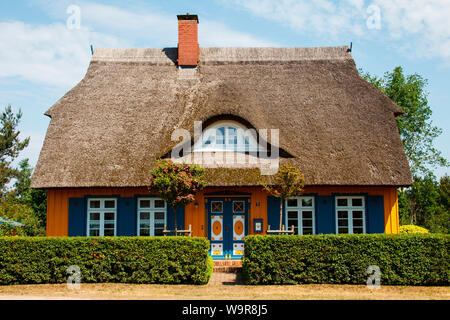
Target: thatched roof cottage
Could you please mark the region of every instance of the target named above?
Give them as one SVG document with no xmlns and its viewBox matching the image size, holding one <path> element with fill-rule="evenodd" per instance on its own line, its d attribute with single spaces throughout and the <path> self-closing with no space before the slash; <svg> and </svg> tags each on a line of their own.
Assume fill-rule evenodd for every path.
<svg viewBox="0 0 450 320">
<path fill-rule="evenodd" d="M 199 48 L 197 38 L 198 17 L 194 15 L 179 16 L 179 48 L 149 49 L 96 49 L 84 79 L 46 112 L 51 120 L 32 181 L 32 188 L 46 189 L 48 193 L 47 232 L 48 236 L 108 236 L 161 235 L 164 225 L 173 228 L 173 209 L 147 191 L 148 173 L 156 159 L 171 157 L 180 145 L 190 147 L 175 153 L 181 157 L 198 156 L 215 160 L 203 162 L 207 169 L 208 187 L 196 197 L 196 202 L 177 210 L 178 228 L 185 229 L 190 225 L 194 236 L 204 236 L 211 240 L 213 257 L 239 258 L 243 250 L 243 236 L 280 228 L 278 219 L 279 201 L 262 191 L 257 182 L 273 163 L 290 163 L 302 170 L 307 182 L 304 195 L 285 202 L 283 224 L 294 225 L 296 234 L 343 233 L 398 233 L 397 187 L 411 185 L 411 175 L 395 119 L 403 111 L 387 97 L 360 77 L 348 47 L 298 48 Z M 224 155 L 241 156 L 239 161 L 216 161 Z M 266 154 L 251 151 L 261 146 L 263 141 L 271 151 Z M 191 138 L 180 144 L 180 129 Z M 214 139 L 209 139 L 208 132 L 213 133 Z"/>
</svg>

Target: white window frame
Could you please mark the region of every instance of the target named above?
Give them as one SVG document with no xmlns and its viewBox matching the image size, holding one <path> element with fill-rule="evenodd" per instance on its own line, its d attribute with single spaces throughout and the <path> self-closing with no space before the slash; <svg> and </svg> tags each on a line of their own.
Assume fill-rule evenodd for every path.
<svg viewBox="0 0 450 320">
<path fill-rule="evenodd" d="M 236 151 L 245 152 L 256 151 L 258 150 L 258 146 L 256 134 L 256 130 L 254 130 L 254 135 L 250 130 L 239 123 L 239 122 L 229 120 L 227 121 L 219 121 L 211 125 L 204 129 L 202 134 L 198 141 L 194 143 L 193 150 L 195 152 L 205 152 Z M 224 144 L 216 144 L 216 133 L 218 129 L 224 127 Z M 236 131 L 237 144 L 229 143 L 229 139 L 230 137 L 228 128 L 234 128 Z M 213 137 L 211 143 L 207 145 L 206 144 L 210 137 Z"/>
<path fill-rule="evenodd" d="M 116 198 L 87 198 L 87 237 L 95 237 L 90 235 L 90 224 L 91 220 L 90 217 L 90 213 L 98 212 L 100 217 L 99 224 L 99 237 L 104 237 L 105 223 L 104 217 L 105 213 L 114 212 L 114 236 L 118 235 L 117 234 L 117 208 L 118 202 Z M 100 208 L 90 208 L 90 201 L 100 201 Z M 105 208 L 105 201 L 114 201 L 114 209 L 110 208 Z"/>
<path fill-rule="evenodd" d="M 150 197 L 138 197 L 137 200 L 137 235 L 141 237 L 141 230 L 140 226 L 141 222 L 141 212 L 149 212 L 150 224 L 149 236 L 155 236 L 155 213 L 164 211 L 164 226 L 168 225 L 167 224 L 167 217 L 168 213 L 166 201 L 160 198 Z M 140 202 L 144 200 L 150 201 L 150 208 L 141 208 Z M 164 207 L 160 207 L 156 208 L 154 202 L 159 200 L 164 202 Z"/>
<path fill-rule="evenodd" d="M 298 235 L 303 235 L 303 211 L 312 211 L 312 218 L 311 216 L 312 223 L 312 234 L 316 234 L 315 219 L 315 196 L 299 196 L 297 197 L 293 197 L 289 199 L 297 199 L 297 206 L 288 206 L 288 200 L 285 200 L 285 219 L 288 230 L 291 226 L 288 225 L 288 211 L 297 211 L 297 221 Z M 312 206 L 308 207 L 302 205 L 302 199 L 312 199 Z"/>
<path fill-rule="evenodd" d="M 347 211 L 348 213 L 347 217 L 348 223 L 347 227 L 348 229 L 348 234 L 353 234 L 353 211 L 362 211 L 362 224 L 363 230 L 362 234 L 366 233 L 366 214 L 365 196 L 335 196 L 335 224 L 336 228 L 335 230 L 336 234 L 344 234 L 339 232 L 338 217 L 338 211 Z M 362 206 L 352 206 L 352 199 L 362 199 Z M 347 206 L 338 206 L 338 199 L 347 199 Z"/>
</svg>

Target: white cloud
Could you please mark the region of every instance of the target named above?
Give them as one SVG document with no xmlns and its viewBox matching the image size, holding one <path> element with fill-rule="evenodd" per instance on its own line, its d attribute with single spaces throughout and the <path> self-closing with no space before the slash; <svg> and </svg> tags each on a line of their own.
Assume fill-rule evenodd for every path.
<svg viewBox="0 0 450 320">
<path fill-rule="evenodd" d="M 413 53 L 420 56 L 439 57 L 450 64 L 450 25 L 448 21 L 450 16 L 450 0 L 375 0 L 371 1 L 355 0 L 332 1 L 328 0 L 311 1 L 303 0 L 281 0 L 277 1 L 263 0 L 235 0 L 233 2 L 257 16 L 280 23 L 300 33 L 314 34 L 319 36 L 332 38 L 348 34 L 364 39 L 377 36 L 390 43 L 404 52 Z M 366 22 L 372 13 L 366 10 L 372 5 L 378 6 L 381 13 L 381 30 L 368 30 Z"/>
<path fill-rule="evenodd" d="M 81 28 L 70 30 L 65 23 L 56 23 L 48 25 L 32 25 L 17 21 L 0 23 L 0 78 L 16 77 L 39 84 L 70 88 L 82 79 L 90 60 L 90 43 L 97 47 L 132 47 L 139 43 L 144 43 L 146 47 L 177 46 L 177 21 L 176 16 L 160 13 L 133 11 L 107 5 L 85 2 L 80 2 L 79 6 L 81 10 Z M 199 41 L 201 46 L 274 46 L 274 43 L 257 38 L 249 34 L 230 29 L 224 24 L 213 21 L 203 20 L 199 27 Z M 69 17 L 64 6 L 67 3 L 57 3 L 58 12 L 63 13 L 64 20 Z M 51 2 L 43 6 L 50 11 L 56 9 Z"/>
<path fill-rule="evenodd" d="M 102 42 L 106 45 L 115 45 L 119 43 L 114 37 L 91 32 L 85 28 L 77 30 L 70 30 L 64 25 L 59 23 L 50 25 L 33 26 L 20 22 L 5 22 L 0 24 L 0 71 L 0 78 L 11 77 L 17 77 L 21 79 L 53 86 L 72 86 L 82 79 L 90 59 L 90 51 L 89 46 L 92 41 Z"/>
</svg>

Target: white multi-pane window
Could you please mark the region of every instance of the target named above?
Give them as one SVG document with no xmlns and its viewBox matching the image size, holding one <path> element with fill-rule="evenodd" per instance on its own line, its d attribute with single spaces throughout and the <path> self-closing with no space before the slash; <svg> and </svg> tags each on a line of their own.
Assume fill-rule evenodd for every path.
<svg viewBox="0 0 450 320">
<path fill-rule="evenodd" d="M 336 219 L 337 233 L 345 233 L 356 234 L 365 233 L 365 204 L 364 197 L 360 196 L 340 196 L 336 198 Z"/>
<path fill-rule="evenodd" d="M 138 236 L 162 236 L 163 234 L 164 227 L 166 224 L 167 219 L 166 208 L 166 201 L 156 198 L 138 198 L 138 208 L 137 212 L 138 218 L 138 227 L 137 225 L 138 232 Z"/>
<path fill-rule="evenodd" d="M 117 203 L 116 199 L 100 198 L 98 199 L 88 199 L 88 209 L 87 213 L 88 217 L 87 226 L 87 236 L 116 236 L 116 223 L 117 207 Z"/>
<path fill-rule="evenodd" d="M 290 228 L 294 225 L 294 233 L 300 235 L 315 234 L 314 208 L 314 197 L 297 197 L 286 200 L 286 205 L 287 227 Z"/>
</svg>

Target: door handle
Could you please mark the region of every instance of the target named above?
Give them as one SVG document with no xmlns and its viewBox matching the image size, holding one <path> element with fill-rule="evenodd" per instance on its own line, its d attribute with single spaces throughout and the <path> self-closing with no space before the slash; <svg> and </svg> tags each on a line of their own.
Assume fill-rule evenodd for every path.
<svg viewBox="0 0 450 320">
<path fill-rule="evenodd" d="M 226 227 L 226 232 L 229 232 L 229 226 Z"/>
</svg>

